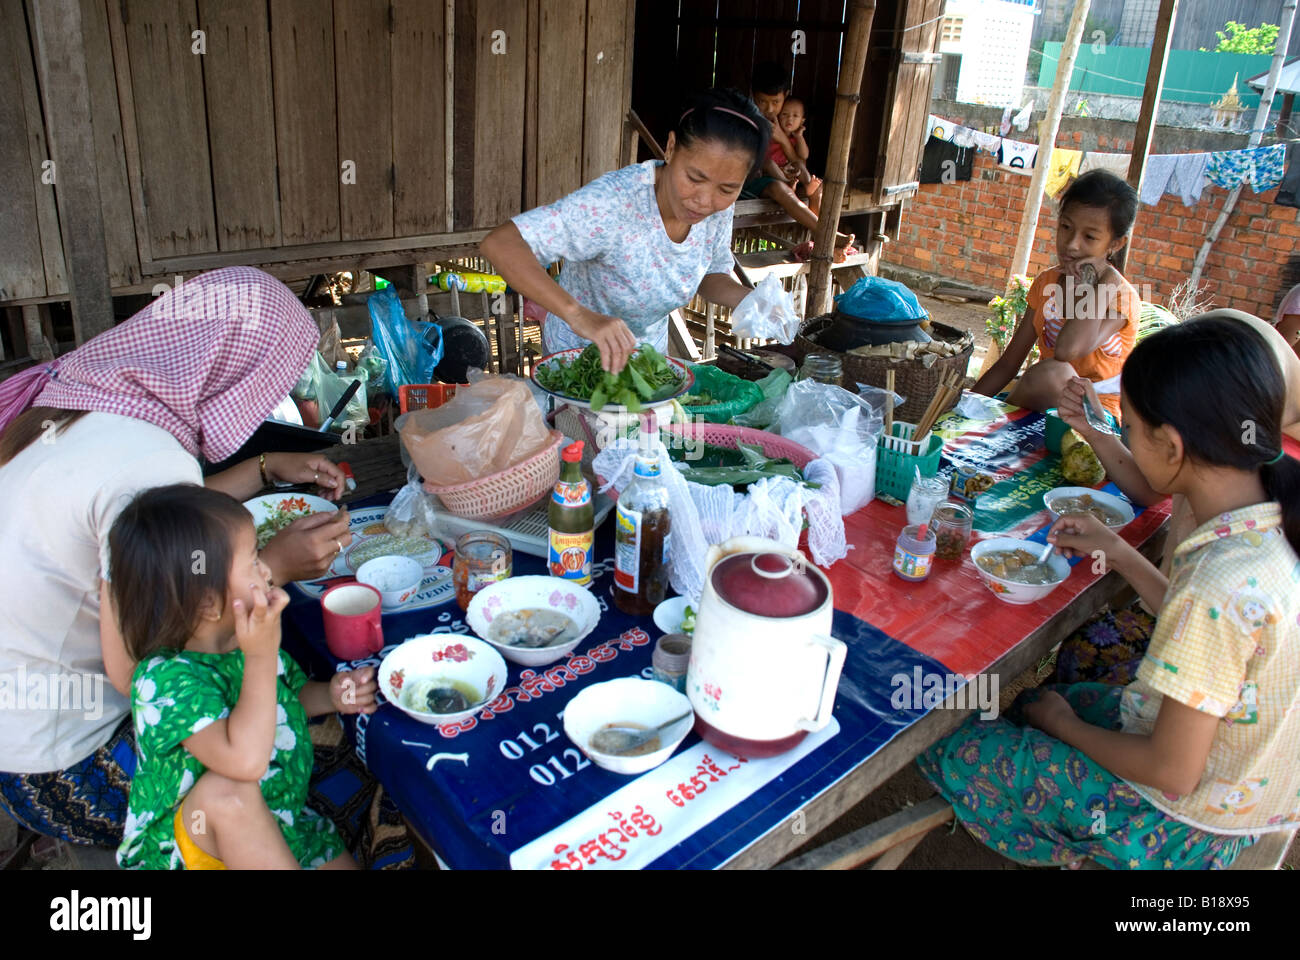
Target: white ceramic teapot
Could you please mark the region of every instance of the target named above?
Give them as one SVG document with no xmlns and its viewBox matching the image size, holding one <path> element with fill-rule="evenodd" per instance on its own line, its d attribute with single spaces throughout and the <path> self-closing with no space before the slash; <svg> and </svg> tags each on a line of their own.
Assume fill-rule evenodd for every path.
<svg viewBox="0 0 1300 960">
<path fill-rule="evenodd" d="M 707 563 L 709 570 L 697 613 L 687 677 L 687 694 L 697 715 L 696 730 L 709 743 L 746 758 L 771 757 L 793 748 L 811 731 L 821 730 L 829 723 L 847 646 L 831 636 L 833 610 L 831 586 L 826 577 L 799 554 L 774 541 L 757 538 L 737 538 L 711 548 Z"/>
</svg>

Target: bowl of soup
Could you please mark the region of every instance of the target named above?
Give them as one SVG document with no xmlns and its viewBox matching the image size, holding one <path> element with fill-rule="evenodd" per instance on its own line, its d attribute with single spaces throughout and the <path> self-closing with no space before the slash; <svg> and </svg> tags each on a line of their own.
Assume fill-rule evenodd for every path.
<svg viewBox="0 0 1300 960">
<path fill-rule="evenodd" d="M 692 729 L 695 720 L 690 699 L 666 683 L 634 677 L 625 677 L 588 686 L 571 699 L 565 708 L 563 720 L 565 733 L 596 765 L 619 774 L 632 775 L 643 773 L 665 762 Z M 614 755 L 601 752 L 593 746 L 592 739 L 603 727 L 624 727 L 649 730 L 678 718 L 683 717 L 630 753 Z"/>
<path fill-rule="evenodd" d="M 543 576 L 522 576 L 509 578 L 487 586 L 474 595 L 467 612 L 467 623 L 477 636 L 488 643 L 509 661 L 525 666 L 538 666 L 551 663 L 568 655 L 595 629 L 601 614 L 599 603 L 587 588 L 557 577 Z"/>
<path fill-rule="evenodd" d="M 1044 494 L 1044 503 L 1055 522 L 1060 516 L 1070 514 L 1086 514 L 1094 516 L 1109 527 L 1117 529 L 1125 526 L 1134 519 L 1135 514 L 1131 504 L 1122 498 L 1099 490 L 1083 487 L 1064 486 L 1055 488 Z"/>
<path fill-rule="evenodd" d="M 378 672 L 379 686 L 388 702 L 421 723 L 436 725 L 456 723 L 474 715 L 499 696 L 506 685 L 507 665 L 498 652 L 490 645 L 476 638 L 453 634 L 429 634 L 411 638 L 390 652 L 382 661 Z"/>
<path fill-rule="evenodd" d="M 1019 605 L 1033 603 L 1047 596 L 1069 576 L 1070 566 L 1064 557 L 1054 551 L 1043 564 L 1037 560 L 1045 544 L 1011 538 L 991 538 L 975 544 L 971 549 L 970 558 L 985 585 L 1003 602 Z"/>
</svg>

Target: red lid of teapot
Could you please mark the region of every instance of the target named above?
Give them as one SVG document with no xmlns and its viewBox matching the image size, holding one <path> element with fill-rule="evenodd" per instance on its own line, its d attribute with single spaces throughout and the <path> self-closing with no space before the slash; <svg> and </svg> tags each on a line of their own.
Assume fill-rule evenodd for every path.
<svg viewBox="0 0 1300 960">
<path fill-rule="evenodd" d="M 719 598 L 742 611 L 763 617 L 790 618 L 808 615 L 820 608 L 827 601 L 829 589 L 824 579 L 808 571 L 806 563 L 802 558 L 771 552 L 761 553 L 739 553 L 725 557 L 714 566 L 711 575 L 711 582 Z"/>
</svg>

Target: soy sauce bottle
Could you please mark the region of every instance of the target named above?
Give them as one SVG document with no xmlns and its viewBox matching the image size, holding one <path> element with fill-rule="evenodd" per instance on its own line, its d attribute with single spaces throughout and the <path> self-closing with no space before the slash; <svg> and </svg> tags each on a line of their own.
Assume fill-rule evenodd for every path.
<svg viewBox="0 0 1300 960">
<path fill-rule="evenodd" d="M 583 441 L 577 441 L 564 448 L 561 455 L 563 463 L 560 478 L 553 489 L 548 506 L 549 545 L 548 554 L 548 568 L 552 576 L 559 577 L 579 585 L 589 585 L 592 578 L 592 559 L 594 535 L 594 513 L 591 488 L 581 472 Z"/>
<path fill-rule="evenodd" d="M 668 585 L 671 528 L 668 490 L 661 477 L 658 457 L 637 455 L 633 480 L 620 495 L 616 513 L 614 598 L 619 610 L 632 615 L 648 615 L 665 597 Z"/>
</svg>

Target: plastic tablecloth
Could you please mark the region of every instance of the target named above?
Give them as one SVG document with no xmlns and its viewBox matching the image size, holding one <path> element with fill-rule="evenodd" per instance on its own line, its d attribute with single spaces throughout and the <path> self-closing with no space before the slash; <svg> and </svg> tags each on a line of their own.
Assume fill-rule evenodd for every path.
<svg viewBox="0 0 1300 960">
<path fill-rule="evenodd" d="M 986 670 L 1064 608 L 1101 575 L 1090 562 L 1076 563 L 1068 580 L 1040 602 L 1022 607 L 1001 602 L 983 585 L 967 556 L 961 563 L 938 561 L 926 582 L 908 584 L 892 574 L 893 543 L 905 521 L 904 510 L 877 500 L 845 520 L 850 555 L 826 570 L 834 589 L 834 635 L 849 646 L 834 710 L 834 734 L 775 778 L 691 831 L 647 865 L 653 868 L 717 868 L 798 812 L 927 713 L 920 697 L 896 697 L 901 677 L 955 676 L 957 684 Z M 612 543 L 607 522 L 597 534 L 597 562 L 592 588 L 604 611 L 598 627 L 566 661 L 532 670 L 511 663 L 505 695 L 460 725 L 437 727 L 420 723 L 388 705 L 369 717 L 343 718 L 358 754 L 444 863 L 454 868 L 506 868 L 512 854 L 597 806 L 631 781 L 590 764 L 562 732 L 564 705 L 584 686 L 622 676 L 650 676 L 650 657 L 659 632 L 650 619 L 624 616 L 612 603 Z M 963 463 L 994 474 L 998 482 L 977 502 L 975 538 L 1008 534 L 1042 541 L 1049 519 L 1040 495 L 1064 482 L 1043 447 L 1043 415 L 1006 407 L 998 419 L 980 423 L 949 417 L 940 424 L 948 465 Z M 325 649 L 319 603 L 298 593 L 286 613 L 285 646 L 317 673 L 380 660 L 340 664 Z M 429 632 L 469 633 L 455 600 L 434 609 L 383 616 L 388 644 Z M 1159 529 L 1169 513 L 1164 506 L 1141 511 L 1122 533 L 1130 543 L 1141 544 Z M 598 849 L 593 838 L 575 865 L 613 866 L 614 841 Z M 515 574 L 545 573 L 541 559 L 515 553 Z M 694 793 L 720 788 L 716 779 L 696 779 Z M 679 746 L 676 756 L 700 743 L 693 733 Z M 557 856 L 550 866 L 568 868 L 576 858 Z M 623 810 L 609 813 L 633 834 Z"/>
</svg>

